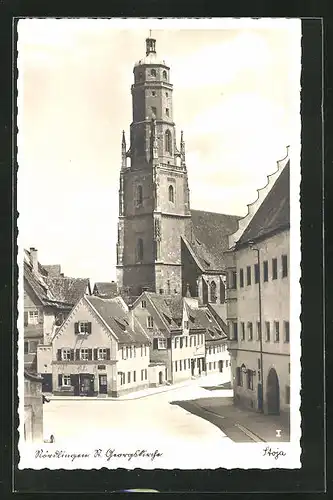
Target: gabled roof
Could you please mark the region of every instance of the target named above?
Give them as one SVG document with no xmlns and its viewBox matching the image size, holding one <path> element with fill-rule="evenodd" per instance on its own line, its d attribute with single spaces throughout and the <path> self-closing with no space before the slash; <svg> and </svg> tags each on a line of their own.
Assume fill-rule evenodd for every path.
<svg viewBox="0 0 333 500">
<path fill-rule="evenodd" d="M 118 292 L 117 284 L 113 281 L 111 282 L 99 282 L 95 283 L 93 291 L 93 294 L 102 298 L 112 298 L 116 296 L 117 296 Z"/>
<path fill-rule="evenodd" d="M 106 325 L 117 337 L 120 344 L 149 344 L 149 339 L 140 331 L 136 328 L 132 330 L 131 323 L 131 313 L 124 310 L 119 303 L 119 302 L 113 299 L 104 299 L 94 296 L 86 296 L 85 299 L 102 319 Z"/>
<path fill-rule="evenodd" d="M 214 341 L 223 340 L 227 338 L 226 332 L 224 332 L 219 324 L 206 306 L 200 306 L 197 308 L 191 308 L 188 303 L 185 303 L 189 319 L 189 328 L 190 332 L 195 333 L 196 330 L 205 330 L 205 337 L 206 341 Z"/>
<path fill-rule="evenodd" d="M 86 293 L 88 288 L 88 293 L 90 293 L 90 283 L 88 278 L 81 278 L 59 277 L 46 277 L 45 280 L 51 292 L 56 299 L 58 301 L 72 305 L 76 304 L 81 297 Z"/>
<path fill-rule="evenodd" d="M 60 309 L 67 308 L 74 306 L 78 301 L 86 292 L 90 293 L 90 282 L 88 278 L 74 278 L 59 276 L 56 277 L 48 275 L 46 268 L 38 263 L 38 273 L 33 273 L 30 257 L 30 253 L 25 249 L 24 268 L 24 278 L 28 283 L 37 297 L 41 302 L 45 306 L 55 307 Z"/>
<path fill-rule="evenodd" d="M 244 244 L 256 239 L 265 237 L 278 231 L 289 229 L 290 225 L 290 160 L 282 171 L 264 200 L 260 206 L 242 235 L 236 244 L 236 246 Z"/>
<path fill-rule="evenodd" d="M 191 242 L 184 240 L 186 245 L 190 247 L 197 257 L 200 263 L 200 267 L 204 270 L 220 270 L 225 268 L 224 263 L 223 252 L 228 249 L 228 236 L 238 229 L 237 221 L 241 218 L 238 216 L 195 210 L 191 210 L 191 219 L 193 232 Z"/>
<path fill-rule="evenodd" d="M 143 292 L 148 298 L 151 302 L 163 321 L 163 322 L 167 324 L 169 330 L 178 329 L 179 325 L 179 322 L 182 318 L 182 296 L 176 296 L 172 297 L 154 293 L 152 292 Z"/>
</svg>

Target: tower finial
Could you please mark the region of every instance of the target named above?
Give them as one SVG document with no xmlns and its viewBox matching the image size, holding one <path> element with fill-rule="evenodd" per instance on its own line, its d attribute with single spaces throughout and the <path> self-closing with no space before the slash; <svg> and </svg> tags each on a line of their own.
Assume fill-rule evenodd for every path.
<svg viewBox="0 0 333 500">
<path fill-rule="evenodd" d="M 150 29 L 150 34 L 149 38 L 146 39 L 146 56 L 147 56 L 151 53 L 156 54 L 156 40 L 153 38 L 151 38 L 151 31 Z"/>
</svg>

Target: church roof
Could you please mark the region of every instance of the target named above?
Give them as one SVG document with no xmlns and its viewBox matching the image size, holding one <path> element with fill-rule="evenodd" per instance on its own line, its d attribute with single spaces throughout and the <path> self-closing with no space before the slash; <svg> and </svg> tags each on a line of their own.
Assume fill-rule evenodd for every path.
<svg viewBox="0 0 333 500">
<path fill-rule="evenodd" d="M 264 200 L 237 243 L 237 246 L 250 242 L 250 241 L 265 237 L 277 231 L 282 231 L 290 227 L 290 162 L 288 162 Z"/>
<path fill-rule="evenodd" d="M 194 253 L 202 269 L 206 271 L 224 269 L 224 259 L 223 252 L 228 249 L 228 236 L 238 229 L 237 221 L 241 218 L 239 216 L 223 214 L 211 212 L 195 210 L 191 210 L 191 215 L 193 234 L 191 242 L 184 239 L 184 241 L 189 250 Z"/>
<path fill-rule="evenodd" d="M 145 335 L 136 329 L 132 329 L 130 325 L 131 319 L 131 313 L 124 310 L 119 303 L 119 302 L 113 299 L 104 299 L 94 296 L 86 296 L 85 298 L 92 306 L 98 314 L 117 337 L 120 344 L 148 344 L 149 340 Z"/>
<path fill-rule="evenodd" d="M 111 282 L 96 282 L 94 286 L 93 293 L 93 294 L 98 296 L 102 298 L 111 298 L 116 297 L 118 293 L 117 284 L 113 281 Z"/>
</svg>

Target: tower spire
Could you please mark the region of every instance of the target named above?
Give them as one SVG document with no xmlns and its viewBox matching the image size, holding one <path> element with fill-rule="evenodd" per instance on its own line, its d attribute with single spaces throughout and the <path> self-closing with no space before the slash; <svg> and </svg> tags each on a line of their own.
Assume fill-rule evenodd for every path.
<svg viewBox="0 0 333 500">
<path fill-rule="evenodd" d="M 183 136 L 183 131 L 181 131 L 180 149 L 181 163 L 181 164 L 184 168 L 186 164 L 185 155 L 185 142 Z"/>
<path fill-rule="evenodd" d="M 122 131 L 122 135 L 121 152 L 122 162 L 121 166 L 123 170 L 124 169 L 126 168 L 126 146 L 125 131 Z"/>
</svg>

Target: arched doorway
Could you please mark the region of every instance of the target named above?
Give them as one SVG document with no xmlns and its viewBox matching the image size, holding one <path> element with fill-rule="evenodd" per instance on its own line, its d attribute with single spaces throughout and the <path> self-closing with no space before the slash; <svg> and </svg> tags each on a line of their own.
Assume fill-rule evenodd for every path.
<svg viewBox="0 0 333 500">
<path fill-rule="evenodd" d="M 279 382 L 277 374 L 275 369 L 271 368 L 268 375 L 267 380 L 267 410 L 268 414 L 272 414 L 277 415 L 280 413 L 280 401 Z"/>
<path fill-rule="evenodd" d="M 163 384 L 163 373 L 161 370 L 159 373 L 159 383 L 160 385 Z"/>
</svg>

